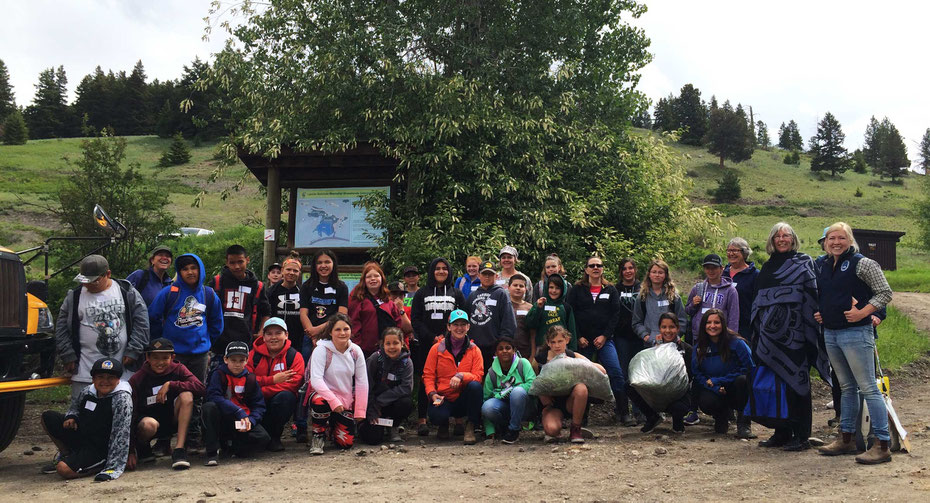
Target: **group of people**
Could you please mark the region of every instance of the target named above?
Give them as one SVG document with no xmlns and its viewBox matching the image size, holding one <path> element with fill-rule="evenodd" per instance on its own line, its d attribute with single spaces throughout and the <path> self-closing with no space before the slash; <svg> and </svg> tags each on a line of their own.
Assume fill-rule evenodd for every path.
<svg viewBox="0 0 930 503">
<path fill-rule="evenodd" d="M 95 474 L 95 480 L 113 480 L 126 469 L 170 454 L 173 469 L 189 468 L 188 449 L 204 450 L 206 466 L 217 466 L 221 455 L 250 456 L 261 450 L 281 451 L 285 427 L 291 422 L 296 441 L 310 443 L 310 454 L 322 454 L 328 439 L 339 448 L 351 448 L 357 437 L 369 444 L 403 441 L 404 425 L 416 405 L 416 435 L 447 439 L 455 435 L 472 445 L 481 434 L 514 444 L 525 429 L 542 428 L 548 441 L 558 439 L 567 425 L 571 442 L 584 442 L 589 405 L 600 400 L 589 396 L 588 383 L 574 382 L 559 395 L 533 392 L 533 383 L 558 358 L 576 359 L 607 375 L 618 422 L 650 432 L 669 414 L 676 434 L 699 422 L 698 409 L 712 417 L 715 431 L 724 435 L 735 418 L 737 437 L 754 438 L 750 425 L 754 377 L 763 366 L 784 386 L 788 414 L 762 446 L 793 451 L 808 450 L 812 419 L 810 368 L 815 367 L 826 380 L 831 376 L 841 435 L 819 451 L 824 455 L 856 454 L 860 463 L 890 461 L 887 414 L 875 381 L 874 333 L 892 293 L 877 263 L 860 255 L 849 225 L 839 222 L 825 229 L 821 241 L 825 254 L 815 260 L 798 251 L 798 237 L 787 223 L 776 223 L 766 243 L 768 259 L 759 271 L 749 259 L 752 251 L 745 239 L 733 238 L 726 248 L 727 265 L 714 253 L 703 259 L 704 278 L 682 298 L 664 260 L 652 260 L 641 272 L 633 258 L 621 259 L 617 284 L 607 281 L 602 257 L 589 257 L 578 281 L 571 283 L 557 254 L 547 256 L 538 283 L 516 269 L 519 253 L 509 245 L 500 251 L 498 264 L 468 256 L 463 275 L 455 279 L 450 261 L 438 257 L 429 264 L 423 287 L 416 266 L 405 267 L 403 282 L 390 282 L 377 262 L 366 263 L 352 291 L 339 278 L 337 256 L 330 250 L 316 251 L 309 264 L 309 279 L 300 282 L 304 264 L 296 252 L 272 267 L 265 283 L 249 271 L 247 250 L 237 244 L 228 248 L 222 273 L 208 279 L 203 261 L 193 253 L 175 256 L 162 246 L 151 251 L 148 268 L 132 272 L 125 281 L 113 278 L 105 257 L 93 254 L 81 261 L 77 287 L 65 297 L 56 328 L 58 354 L 72 378 L 71 406 L 67 412 L 46 411 L 41 423 L 59 449 L 55 462 L 42 470 L 69 478 Z M 658 411 L 629 378 L 629 367 L 639 352 L 668 343 L 678 352 L 691 384 Z M 876 444 L 860 454 L 853 439 L 861 394 L 869 407 Z M 173 261 L 175 277 L 166 274 Z"/>
</svg>

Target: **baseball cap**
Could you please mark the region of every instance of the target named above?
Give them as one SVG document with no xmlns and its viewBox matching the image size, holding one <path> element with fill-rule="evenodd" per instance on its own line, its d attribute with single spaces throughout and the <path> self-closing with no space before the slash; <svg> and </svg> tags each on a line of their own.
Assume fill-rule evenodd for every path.
<svg viewBox="0 0 930 503">
<path fill-rule="evenodd" d="M 404 289 L 399 282 L 390 282 L 388 286 L 389 292 L 393 294 L 397 294 L 405 292 L 404 291 Z"/>
<path fill-rule="evenodd" d="M 702 265 L 712 265 L 718 267 L 722 267 L 722 260 L 720 256 L 716 254 L 707 254 L 704 258 Z"/>
<path fill-rule="evenodd" d="M 818 244 L 820 244 L 822 245 L 826 238 L 827 234 L 828 231 L 830 227 L 825 227 L 823 230 L 822 236 L 818 239 Z"/>
<path fill-rule="evenodd" d="M 412 266 L 406 266 L 403 270 L 403 275 L 407 275 L 409 273 L 414 273 L 418 275 L 419 275 L 418 267 L 410 265 Z"/>
<path fill-rule="evenodd" d="M 155 255 L 161 252 L 166 252 L 171 256 L 173 257 L 173 254 L 168 246 L 160 245 L 152 249 L 149 254 L 149 259 L 153 258 Z"/>
<path fill-rule="evenodd" d="M 174 353 L 174 346 L 172 341 L 166 338 L 157 338 L 149 343 L 145 349 L 145 353 Z"/>
<path fill-rule="evenodd" d="M 269 272 L 274 269 L 281 269 L 281 264 L 276 262 L 276 263 L 271 264 L 268 268 L 268 270 Z"/>
<path fill-rule="evenodd" d="M 286 331 L 288 330 L 287 326 L 284 320 L 279 317 L 270 317 L 264 324 L 262 329 L 263 333 L 268 327 L 273 326 L 277 326 L 281 328 Z"/>
<path fill-rule="evenodd" d="M 121 377 L 123 373 L 123 367 L 121 363 L 118 359 L 110 358 L 102 358 L 95 361 L 90 371 L 91 376 L 95 376 L 98 374 L 107 374 Z"/>
<path fill-rule="evenodd" d="M 249 349 L 248 345 L 243 342 L 239 341 L 231 341 L 227 346 L 225 352 L 225 358 L 234 355 L 243 355 L 247 356 L 249 353 Z"/>
<path fill-rule="evenodd" d="M 108 261 L 103 256 L 94 254 L 95 255 L 89 255 L 82 260 L 79 267 L 79 274 L 75 276 L 74 281 L 84 284 L 93 282 L 101 276 L 105 276 L 109 269 Z"/>
<path fill-rule="evenodd" d="M 508 245 L 502 248 L 498 256 L 499 257 L 504 254 L 508 254 L 512 255 L 515 259 L 519 258 L 517 250 L 513 247 Z"/>
<path fill-rule="evenodd" d="M 479 273 L 482 273 L 486 271 L 490 271 L 496 273 L 496 270 L 493 263 L 489 261 L 486 261 L 481 264 L 481 267 Z"/>
<path fill-rule="evenodd" d="M 450 313 L 448 323 L 451 324 L 458 320 L 463 320 L 468 321 L 468 315 L 462 310 L 455 310 Z"/>
</svg>

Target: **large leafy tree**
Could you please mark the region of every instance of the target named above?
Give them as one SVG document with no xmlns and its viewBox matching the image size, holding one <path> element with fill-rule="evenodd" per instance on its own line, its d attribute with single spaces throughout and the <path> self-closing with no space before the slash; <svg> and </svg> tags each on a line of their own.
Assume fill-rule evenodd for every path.
<svg viewBox="0 0 930 503">
<path fill-rule="evenodd" d="M 0 60 L 0 123 L 16 109 L 15 99 L 11 84 L 8 70 L 3 60 Z"/>
<path fill-rule="evenodd" d="M 843 145 L 845 137 L 840 124 L 832 113 L 828 112 L 818 124 L 817 134 L 809 140 L 811 156 L 811 171 L 829 171 L 832 177 L 847 170 L 849 165 L 847 151 Z"/>
<path fill-rule="evenodd" d="M 259 12 L 247 11 L 248 21 L 231 29 L 234 38 L 218 56 L 209 82 L 219 82 L 228 93 L 233 130 L 227 152 L 240 148 L 275 158 L 283 145 L 335 153 L 365 141 L 400 161 L 395 179 L 402 188 L 389 210 L 385 199 L 374 197 L 364 201 L 370 220 L 388 231 L 374 255 L 388 264 L 419 263 L 441 253 L 458 262 L 468 253 L 489 253 L 503 243 L 516 244 L 532 269 L 546 252 L 557 250 L 573 265 L 595 249 L 612 257 L 634 251 L 653 254 L 683 246 L 674 239 L 702 218 L 687 203 L 681 169 L 658 139 L 627 134 L 630 116 L 646 100 L 636 89 L 640 70 L 650 59 L 646 34 L 624 20 L 641 16 L 646 8 L 634 1 L 582 2 L 563 0 L 531 4 L 509 0 L 438 2 L 427 0 L 364 2 L 345 0 L 272 0 Z"/>
<path fill-rule="evenodd" d="M 720 161 L 720 168 L 724 168 L 724 162 L 728 159 L 734 162 L 740 162 L 750 159 L 754 150 L 755 138 L 749 126 L 748 119 L 740 104 L 735 111 L 727 100 L 722 106 L 711 110 L 708 130 L 704 140 L 709 152 L 719 157 Z"/>
<path fill-rule="evenodd" d="M 696 88 L 691 84 L 686 84 L 681 88 L 680 95 L 674 102 L 675 117 L 683 131 L 681 135 L 680 142 L 685 144 L 699 146 L 703 144 L 703 140 L 708 128 L 708 113 L 704 103 L 701 98 L 700 90 Z"/>
</svg>

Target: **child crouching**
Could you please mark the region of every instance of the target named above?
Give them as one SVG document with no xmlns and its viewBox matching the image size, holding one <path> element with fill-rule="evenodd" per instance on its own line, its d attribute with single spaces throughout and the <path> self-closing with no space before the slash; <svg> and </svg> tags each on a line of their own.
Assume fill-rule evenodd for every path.
<svg viewBox="0 0 930 503">
<path fill-rule="evenodd" d="M 402 329 L 395 327 L 389 327 L 382 332 L 379 350 L 370 356 L 367 361 L 368 379 L 370 389 L 368 401 L 367 420 L 359 424 L 359 435 L 369 445 L 380 445 L 387 432 L 390 442 L 401 442 L 400 427 L 412 411 L 413 367 L 408 350 L 404 346 Z"/>
</svg>

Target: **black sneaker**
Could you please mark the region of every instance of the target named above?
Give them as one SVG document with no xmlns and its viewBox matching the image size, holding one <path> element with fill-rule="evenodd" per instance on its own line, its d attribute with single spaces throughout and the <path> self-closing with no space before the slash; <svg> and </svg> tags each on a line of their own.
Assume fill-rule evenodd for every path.
<svg viewBox="0 0 930 503">
<path fill-rule="evenodd" d="M 737 427 L 737 438 L 744 439 L 753 439 L 757 438 L 757 435 L 753 434 L 751 430 L 751 426 L 748 424 L 738 424 Z"/>
<path fill-rule="evenodd" d="M 150 452 L 154 451 L 154 456 L 161 457 L 167 457 L 173 455 L 170 443 L 170 438 L 160 438 L 155 441 L 154 449 L 150 448 L 149 450 Z M 188 440 L 187 445 L 189 446 L 196 445 L 196 441 Z"/>
<path fill-rule="evenodd" d="M 683 418 L 679 417 L 673 417 L 673 422 L 672 431 L 675 433 L 683 433 L 685 430 L 685 426 L 683 420 Z"/>
<path fill-rule="evenodd" d="M 172 468 L 176 470 L 185 470 L 190 468 L 190 463 L 187 458 L 186 448 L 175 448 L 172 453 Z"/>
<path fill-rule="evenodd" d="M 218 454 L 216 451 L 206 452 L 206 460 L 204 464 L 205 466 L 212 467 L 218 466 Z"/>
<path fill-rule="evenodd" d="M 810 442 L 806 440 L 802 441 L 796 438 L 793 438 L 785 444 L 782 448 L 783 451 L 794 452 L 798 452 L 808 450 L 811 448 Z"/>
<path fill-rule="evenodd" d="M 648 433 L 654 430 L 661 421 L 661 416 L 656 415 L 651 417 L 646 418 L 644 425 L 640 430 L 643 433 Z"/>
<path fill-rule="evenodd" d="M 61 460 L 62 457 L 59 451 L 54 457 L 50 464 L 45 465 L 41 467 L 40 472 L 43 474 L 53 474 L 57 473 L 57 465 Z"/>
<path fill-rule="evenodd" d="M 275 452 L 280 452 L 286 450 L 282 443 L 280 439 L 276 438 L 272 438 L 268 444 L 266 448 L 268 451 Z"/>
<path fill-rule="evenodd" d="M 501 442 L 505 444 L 514 444 L 519 438 L 519 434 L 520 434 L 519 430 L 512 430 L 508 429 L 503 435 Z"/>
<path fill-rule="evenodd" d="M 430 431 L 429 426 L 425 423 L 419 423 L 417 427 L 417 435 L 420 436 L 428 436 Z"/>
<path fill-rule="evenodd" d="M 696 411 L 692 410 L 684 417 L 683 421 L 685 425 L 692 426 L 696 425 L 700 423 L 700 419 Z"/>
<path fill-rule="evenodd" d="M 759 442 L 759 446 L 769 448 L 777 448 L 785 446 L 789 441 L 789 439 L 783 436 L 777 434 L 773 434 L 769 439 L 765 440 Z"/>
<path fill-rule="evenodd" d="M 147 441 L 143 442 L 138 442 L 136 448 L 137 459 L 139 463 L 150 463 L 155 461 L 156 457 L 151 446 L 150 442 Z"/>
<path fill-rule="evenodd" d="M 626 427 L 634 427 L 637 423 L 636 419 L 630 414 L 621 415 L 619 420 L 622 425 Z"/>
</svg>

